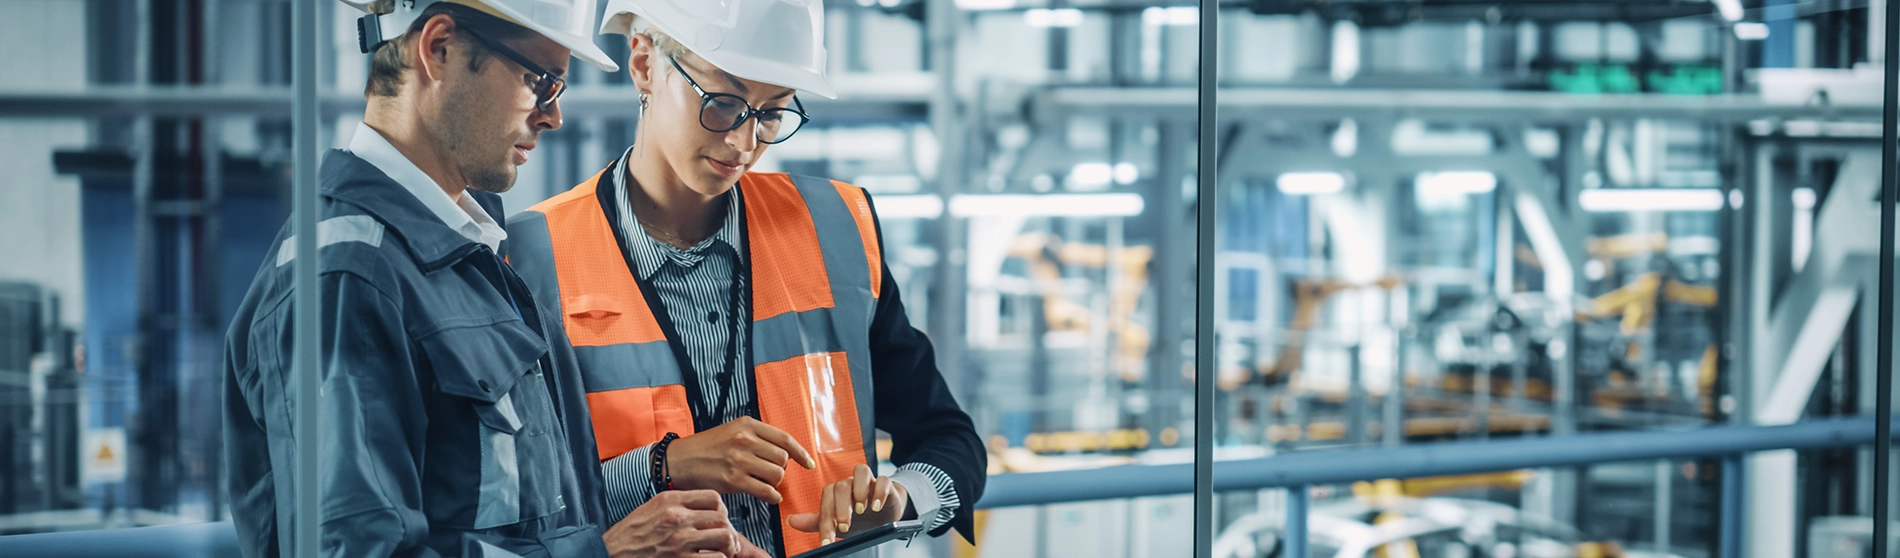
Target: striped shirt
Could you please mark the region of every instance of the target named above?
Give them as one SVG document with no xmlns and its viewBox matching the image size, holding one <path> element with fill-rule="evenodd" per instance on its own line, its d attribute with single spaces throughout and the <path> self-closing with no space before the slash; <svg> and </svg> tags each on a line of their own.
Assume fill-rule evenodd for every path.
<svg viewBox="0 0 1900 558">
<path fill-rule="evenodd" d="M 627 172 L 614 172 L 615 209 L 622 241 L 641 280 L 653 286 L 689 356 L 702 402 L 717 407 L 710 413 L 694 408 L 695 414 L 711 414 L 719 425 L 746 416 L 758 417 L 753 405 L 751 373 L 734 374 L 727 362 L 745 363 L 744 370 L 750 371 L 749 328 L 732 326 L 749 323 L 751 307 L 743 301 L 733 305 L 734 280 L 744 281 L 745 250 L 741 224 L 742 214 L 736 188 L 725 196 L 725 217 L 717 233 L 684 250 L 645 235 L 629 203 Z M 949 475 L 926 463 L 910 463 L 890 476 L 907 490 L 918 517 L 926 519 L 927 530 L 934 530 L 954 517 L 960 503 Z M 652 444 L 603 462 L 609 517 L 621 518 L 654 496 L 649 467 Z M 775 533 L 778 522 L 771 505 L 749 494 L 722 494 L 732 525 L 752 542 L 773 555 L 779 555 Z M 631 147 L 615 168 L 626 169 Z"/>
</svg>

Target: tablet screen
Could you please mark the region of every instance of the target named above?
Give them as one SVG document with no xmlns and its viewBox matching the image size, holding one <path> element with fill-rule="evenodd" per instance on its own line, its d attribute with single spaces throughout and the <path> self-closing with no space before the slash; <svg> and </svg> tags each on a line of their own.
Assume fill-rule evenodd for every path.
<svg viewBox="0 0 1900 558">
<path fill-rule="evenodd" d="M 905 538 L 921 532 L 924 524 L 921 520 L 908 520 L 879 526 L 864 533 L 849 537 L 795 556 L 791 558 L 826 558 L 841 557 L 872 548 L 887 541 Z"/>
</svg>

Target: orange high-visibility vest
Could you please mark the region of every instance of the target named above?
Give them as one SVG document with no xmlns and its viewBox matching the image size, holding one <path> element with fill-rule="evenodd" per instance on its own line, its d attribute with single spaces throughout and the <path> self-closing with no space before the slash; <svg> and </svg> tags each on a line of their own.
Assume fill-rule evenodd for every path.
<svg viewBox="0 0 1900 558">
<path fill-rule="evenodd" d="M 739 181 L 752 299 L 751 359 L 759 420 L 786 432 L 815 457 L 816 470 L 790 465 L 778 488 L 784 498 L 779 507 L 781 549 L 790 556 L 818 547 L 818 535 L 791 529 L 786 519 L 795 514 L 819 512 L 821 488 L 850 476 L 858 463 L 875 467 L 873 409 L 869 332 L 882 277 L 880 249 L 866 193 L 856 186 L 830 180 L 774 173 L 747 173 Z M 699 398 L 683 379 L 690 373 L 678 333 L 664 330 L 654 311 L 658 300 L 635 276 L 612 231 L 597 188 L 614 184 L 605 172 L 510 219 L 510 261 L 544 308 L 557 307 L 580 368 L 602 461 L 655 442 L 671 431 L 685 437 L 697 430 L 689 403 Z"/>
</svg>

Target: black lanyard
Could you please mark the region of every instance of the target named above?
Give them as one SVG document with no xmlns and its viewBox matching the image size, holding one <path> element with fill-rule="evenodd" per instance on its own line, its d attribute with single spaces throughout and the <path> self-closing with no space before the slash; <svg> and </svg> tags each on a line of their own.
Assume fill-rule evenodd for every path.
<svg viewBox="0 0 1900 558">
<path fill-rule="evenodd" d="M 740 333 L 743 325 L 739 315 L 743 303 L 746 274 L 735 257 L 725 318 L 728 324 L 728 333 L 725 362 L 723 370 L 713 372 L 720 392 L 715 404 L 699 413 L 699 424 L 716 425 L 723 423 L 721 414 L 731 401 L 735 382 L 734 377 L 739 371 L 739 347 L 741 342 Z"/>
<path fill-rule="evenodd" d="M 604 215 L 611 223 L 628 271 L 632 274 L 655 319 L 659 321 L 682 372 L 683 383 L 690 384 L 687 395 L 696 430 L 703 431 L 722 424 L 720 412 L 731 401 L 734 381 L 733 375 L 741 372 L 739 342 L 740 328 L 749 328 L 749 321 L 737 318 L 750 293 L 743 251 L 728 244 L 737 253 L 732 268 L 732 281 L 728 296 L 728 344 L 723 371 L 699 371 L 684 340 L 680 338 L 664 299 L 650 282 L 644 279 L 638 264 L 637 242 L 659 242 L 638 231 L 637 217 L 620 215 L 617 208 L 624 203 L 630 215 L 632 201 L 628 199 L 625 163 L 623 159 L 613 163 L 596 181 L 597 197 Z M 701 373 L 713 373 L 715 384 L 720 390 L 718 401 L 707 401 L 700 381 Z M 732 233 L 743 239 L 746 231 L 741 220 L 740 228 Z M 757 402 L 754 394 L 754 402 L 743 413 L 755 414 Z M 741 196 L 737 186 L 728 195 Z M 729 206 L 728 211 L 743 211 L 738 207 Z M 742 199 L 734 199 L 733 205 L 743 204 Z M 659 265 L 665 266 L 665 257 Z"/>
</svg>

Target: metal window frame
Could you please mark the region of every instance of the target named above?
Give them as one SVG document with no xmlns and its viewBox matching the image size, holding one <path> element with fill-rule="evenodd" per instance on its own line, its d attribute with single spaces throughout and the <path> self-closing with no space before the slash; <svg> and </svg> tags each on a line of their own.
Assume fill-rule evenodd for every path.
<svg viewBox="0 0 1900 558">
<path fill-rule="evenodd" d="M 1881 185 L 1881 232 L 1879 258 L 1879 278 L 1876 371 L 1876 409 L 1877 431 L 1874 458 L 1874 492 L 1872 516 L 1874 527 L 1872 556 L 1888 556 L 1891 481 L 1890 476 L 1893 354 L 1894 283 L 1895 263 L 1896 193 L 1900 172 L 1896 167 L 1900 157 L 1900 135 L 1896 129 L 1896 117 L 1900 110 L 1900 51 L 1900 9 L 1890 5 L 1885 11 L 1884 68 L 1882 180 Z"/>
<path fill-rule="evenodd" d="M 1194 555 L 1198 558 L 1211 558 L 1215 527 L 1214 506 L 1214 460 L 1216 384 L 1217 349 L 1214 316 L 1219 194 L 1218 171 L 1218 58 L 1219 0 L 1199 0 L 1197 83 L 1197 140 L 1196 252 L 1195 419 L 1193 472 L 1194 478 Z M 1301 554 L 1282 553 L 1286 556 L 1297 556 Z"/>
<path fill-rule="evenodd" d="M 295 447 L 293 477 L 296 515 L 293 522 L 292 555 L 302 558 L 315 558 L 320 555 L 319 537 L 321 484 L 319 466 L 321 426 L 320 420 L 319 299 L 317 280 L 317 168 L 321 147 L 319 143 L 318 50 L 324 46 L 319 40 L 318 2 L 312 1 L 292 2 L 291 26 L 293 99 L 292 140 L 292 180 L 293 222 L 297 253 L 304 255 L 293 262 L 294 310 L 292 362 Z"/>
</svg>

